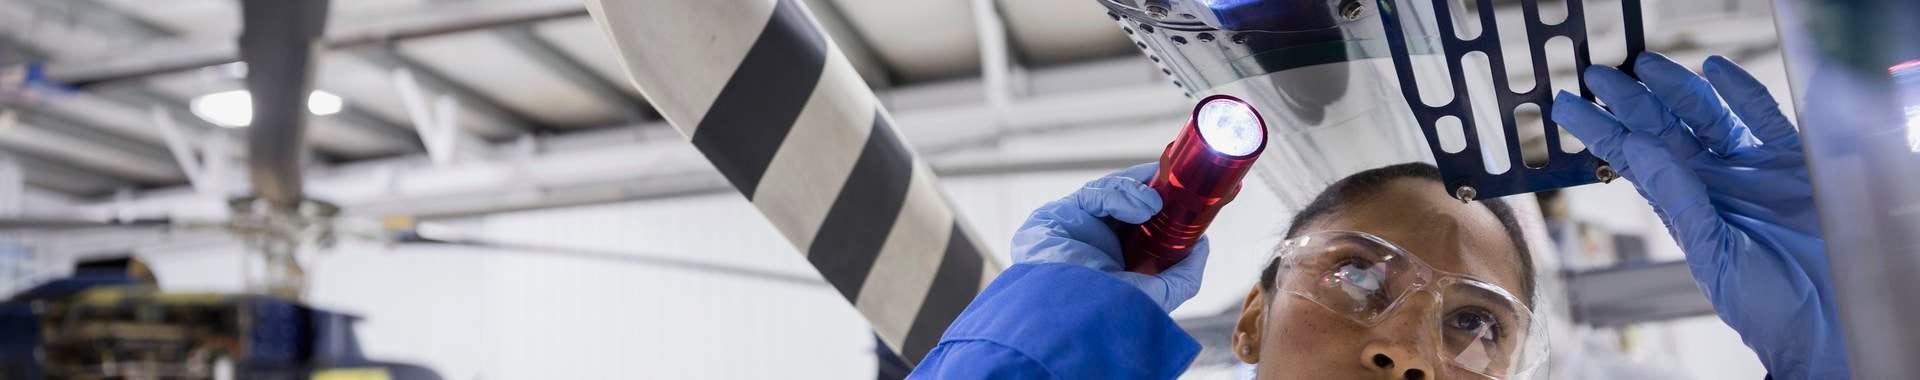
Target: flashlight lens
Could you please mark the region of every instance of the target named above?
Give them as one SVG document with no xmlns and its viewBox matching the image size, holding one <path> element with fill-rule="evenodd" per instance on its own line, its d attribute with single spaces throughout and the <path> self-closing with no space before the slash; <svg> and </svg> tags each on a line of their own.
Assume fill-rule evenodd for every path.
<svg viewBox="0 0 1920 380">
<path fill-rule="evenodd" d="M 1240 101 L 1229 99 L 1214 99 L 1203 105 L 1196 115 L 1196 123 L 1202 138 L 1206 141 L 1207 145 L 1217 152 L 1232 156 L 1244 156 L 1256 151 L 1264 140 L 1265 131 L 1259 119 L 1250 106 Z"/>
</svg>

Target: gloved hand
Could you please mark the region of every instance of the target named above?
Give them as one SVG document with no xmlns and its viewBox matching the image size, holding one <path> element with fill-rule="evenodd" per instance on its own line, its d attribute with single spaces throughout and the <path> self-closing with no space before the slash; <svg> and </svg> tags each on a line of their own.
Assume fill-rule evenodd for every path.
<svg viewBox="0 0 1920 380">
<path fill-rule="evenodd" d="M 1636 59 L 1637 80 L 1613 68 L 1593 66 L 1583 74 L 1590 88 L 1612 111 L 1563 91 L 1555 98 L 1552 119 L 1569 130 L 1631 183 L 1648 199 L 1686 255 L 1692 275 L 1717 312 L 1760 357 L 1775 379 L 1848 378 L 1847 357 L 1807 171 L 1796 132 L 1762 84 L 1732 62 L 1717 56 L 1704 62 L 1705 79 L 1659 54 L 1647 52 Z"/>
<path fill-rule="evenodd" d="M 1012 257 L 1016 263 L 1063 263 L 1083 266 L 1105 272 L 1139 289 L 1165 310 L 1171 311 L 1198 292 L 1208 254 L 1208 239 L 1203 236 L 1186 259 L 1157 275 L 1146 275 L 1124 271 L 1120 238 L 1104 218 L 1109 218 L 1129 224 L 1144 223 L 1164 205 L 1158 193 L 1146 185 L 1157 169 L 1157 162 L 1135 166 L 1089 182 L 1072 194 L 1046 204 L 1035 211 L 1013 236 Z"/>
</svg>

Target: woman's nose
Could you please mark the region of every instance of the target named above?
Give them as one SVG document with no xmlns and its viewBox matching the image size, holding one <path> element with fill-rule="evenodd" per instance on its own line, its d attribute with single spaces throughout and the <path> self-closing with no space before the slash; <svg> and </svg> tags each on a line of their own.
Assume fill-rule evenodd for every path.
<svg viewBox="0 0 1920 380">
<path fill-rule="evenodd" d="M 1428 333 L 1432 327 L 1427 323 L 1433 308 L 1437 307 L 1437 294 L 1422 291 L 1407 295 L 1408 299 L 1403 300 L 1392 315 L 1371 329 L 1372 338 L 1362 351 L 1361 359 L 1366 367 L 1390 379 L 1425 380 L 1435 376 L 1433 363 L 1421 348 L 1432 338 Z"/>
<path fill-rule="evenodd" d="M 1412 349 L 1411 344 L 1391 342 L 1376 342 L 1367 346 L 1362 352 L 1363 365 L 1377 373 L 1386 374 L 1390 379 L 1427 380 L 1433 373 L 1431 363 L 1423 355 L 1419 355 L 1417 350 Z"/>
</svg>

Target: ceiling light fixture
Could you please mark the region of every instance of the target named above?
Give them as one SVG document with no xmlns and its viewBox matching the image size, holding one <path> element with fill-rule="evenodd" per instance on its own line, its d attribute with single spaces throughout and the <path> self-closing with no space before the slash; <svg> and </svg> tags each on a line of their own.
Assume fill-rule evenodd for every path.
<svg viewBox="0 0 1920 380">
<path fill-rule="evenodd" d="M 245 90 L 232 90 L 203 95 L 190 101 L 190 110 L 197 116 L 207 121 L 223 127 L 236 128 L 248 126 L 252 118 L 251 94 Z M 323 91 L 316 90 L 310 93 L 307 104 L 309 112 L 315 115 L 330 115 L 340 112 L 344 106 L 344 102 L 339 96 Z"/>
</svg>

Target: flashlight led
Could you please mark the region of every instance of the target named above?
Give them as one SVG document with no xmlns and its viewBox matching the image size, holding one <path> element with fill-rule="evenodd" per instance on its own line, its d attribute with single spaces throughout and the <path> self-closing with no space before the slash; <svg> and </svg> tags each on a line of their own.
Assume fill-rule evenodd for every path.
<svg viewBox="0 0 1920 380">
<path fill-rule="evenodd" d="M 1261 123 L 1251 106 L 1236 99 L 1220 98 L 1203 102 L 1194 116 L 1194 122 L 1207 145 L 1215 151 L 1230 156 L 1238 157 L 1250 155 L 1265 143 L 1265 132 Z"/>
<path fill-rule="evenodd" d="M 1128 271 L 1147 274 L 1157 274 L 1184 259 L 1220 210 L 1238 194 L 1241 182 L 1266 145 L 1266 129 L 1260 115 L 1250 104 L 1232 96 L 1216 95 L 1202 99 L 1181 132 L 1162 154 L 1157 172 L 1148 184 L 1162 197 L 1163 208 L 1145 223 L 1125 228 L 1124 260 Z"/>
</svg>

